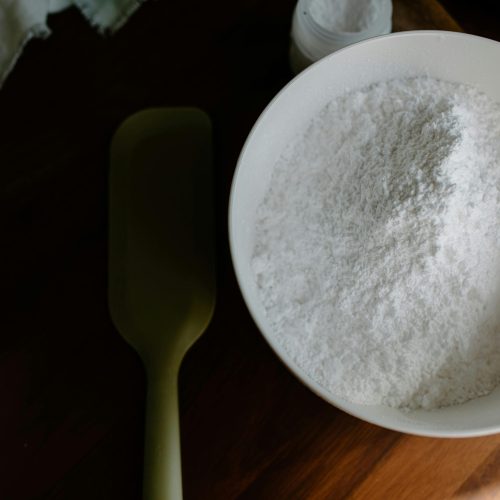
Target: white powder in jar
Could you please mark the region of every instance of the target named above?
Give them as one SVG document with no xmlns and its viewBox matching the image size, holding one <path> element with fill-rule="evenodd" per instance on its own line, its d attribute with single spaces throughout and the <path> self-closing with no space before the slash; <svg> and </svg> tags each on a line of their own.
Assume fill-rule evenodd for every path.
<svg viewBox="0 0 500 500">
<path fill-rule="evenodd" d="M 386 0 L 311 0 L 309 10 L 312 17 L 319 25 L 328 30 L 335 32 L 348 32 L 354 33 L 367 30 L 377 17 L 382 4 Z"/>
<path fill-rule="evenodd" d="M 268 190 L 258 210 L 252 264 L 258 290 L 277 341 L 302 370 L 333 394 L 355 403 L 380 404 L 402 408 L 434 408 L 460 403 L 488 393 L 500 383 L 500 330 L 498 324 L 500 248 L 500 106 L 473 87 L 422 77 L 385 81 L 335 98 L 314 118 L 290 152 L 284 154 L 275 167 Z"/>
</svg>

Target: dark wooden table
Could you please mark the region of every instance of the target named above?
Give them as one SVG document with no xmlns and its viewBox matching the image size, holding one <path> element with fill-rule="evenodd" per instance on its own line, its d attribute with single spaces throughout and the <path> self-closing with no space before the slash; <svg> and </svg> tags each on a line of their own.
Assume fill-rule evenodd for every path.
<svg viewBox="0 0 500 500">
<path fill-rule="evenodd" d="M 0 92 L 0 305 L 0 499 L 140 499 L 145 376 L 138 357 L 121 339 L 110 321 L 106 299 L 107 177 L 109 140 L 120 122 L 135 111 L 152 106 L 193 105 L 205 109 L 213 120 L 217 206 L 218 304 L 212 325 L 186 358 L 180 375 L 180 391 L 185 499 L 213 499 L 398 498 L 500 497 L 500 437 L 450 441 L 406 436 L 358 421 L 325 403 L 302 386 L 277 360 L 251 321 L 235 283 L 227 247 L 226 212 L 230 182 L 240 148 L 254 121 L 273 95 L 292 77 L 287 64 L 289 24 L 295 0 L 195 2 L 151 1 L 143 5 L 125 27 L 112 38 L 100 38 L 74 8 L 51 18 L 52 38 L 32 42 Z M 436 28 L 457 30 L 461 27 L 434 0 L 395 0 L 395 29 Z M 457 9 L 466 21 L 467 6 L 458 2 Z M 469 9 L 481 9 L 480 1 Z"/>
</svg>

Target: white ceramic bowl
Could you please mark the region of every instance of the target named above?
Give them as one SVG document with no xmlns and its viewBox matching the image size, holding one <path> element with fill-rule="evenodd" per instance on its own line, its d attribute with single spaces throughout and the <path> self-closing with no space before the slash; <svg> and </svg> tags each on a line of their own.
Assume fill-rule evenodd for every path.
<svg viewBox="0 0 500 500">
<path fill-rule="evenodd" d="M 368 406 L 353 404 L 339 398 L 325 390 L 296 365 L 273 338 L 270 326 L 259 298 L 250 264 L 252 252 L 256 210 L 266 190 L 274 164 L 285 147 L 310 119 L 330 100 L 347 89 L 358 88 L 374 82 L 397 77 L 426 74 L 436 78 L 475 85 L 500 103 L 500 43 L 471 35 L 437 31 L 415 31 L 388 35 L 361 42 L 328 56 L 301 73 L 284 88 L 266 108 L 251 131 L 240 156 L 233 181 L 229 210 L 229 229 L 231 253 L 236 274 L 243 296 L 253 318 L 264 336 L 279 357 L 298 378 L 314 392 L 335 406 L 361 419 L 391 429 L 413 434 L 442 437 L 461 437 L 485 435 L 500 432 L 500 389 L 487 396 L 460 405 L 432 411 L 420 410 L 408 413 L 382 406 Z"/>
</svg>

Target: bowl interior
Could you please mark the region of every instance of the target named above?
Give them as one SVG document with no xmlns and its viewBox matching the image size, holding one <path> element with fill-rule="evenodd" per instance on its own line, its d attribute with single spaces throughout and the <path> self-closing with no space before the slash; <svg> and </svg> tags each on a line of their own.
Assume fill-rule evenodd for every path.
<svg viewBox="0 0 500 500">
<path fill-rule="evenodd" d="M 249 310 L 264 336 L 281 359 L 309 388 L 334 405 L 362 419 L 389 428 L 410 433 L 433 436 L 462 437 L 500 432 L 500 389 L 487 396 L 457 406 L 431 411 L 420 410 L 408 413 L 381 406 L 367 406 L 352 404 L 338 398 L 326 391 L 292 362 L 280 346 L 273 339 L 270 326 L 258 296 L 250 264 L 253 246 L 253 232 L 256 210 L 266 191 L 273 168 L 278 158 L 288 145 L 292 144 L 306 123 L 333 97 L 350 89 L 361 87 L 374 82 L 403 76 L 426 75 L 450 81 L 474 84 L 495 100 L 500 101 L 500 43 L 469 35 L 436 31 L 419 31 L 394 34 L 365 41 L 333 54 L 310 67 L 291 82 L 276 96 L 259 118 L 247 140 L 240 157 L 233 182 L 230 204 L 229 223 L 231 252 L 238 281 Z"/>
</svg>

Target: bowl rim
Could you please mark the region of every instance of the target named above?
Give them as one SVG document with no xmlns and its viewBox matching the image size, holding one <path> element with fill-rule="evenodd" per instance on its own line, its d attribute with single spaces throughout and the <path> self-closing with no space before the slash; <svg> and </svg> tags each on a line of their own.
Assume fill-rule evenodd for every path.
<svg viewBox="0 0 500 500">
<path fill-rule="evenodd" d="M 331 64 L 330 61 L 335 59 L 339 53 L 350 50 L 356 46 L 376 43 L 382 39 L 394 39 L 411 37 L 416 38 L 434 36 L 438 35 L 447 38 L 458 38 L 477 39 L 484 43 L 500 46 L 500 42 L 480 36 L 465 33 L 441 30 L 416 30 L 392 33 L 371 38 L 354 43 L 327 56 L 314 63 L 290 80 L 271 100 L 260 114 L 249 133 L 238 157 L 231 184 L 228 208 L 228 230 L 230 254 L 238 286 L 251 317 L 262 336 L 283 364 L 295 377 L 299 381 L 315 394 L 328 403 L 350 415 L 372 424 L 391 430 L 417 436 L 447 438 L 454 438 L 477 437 L 491 435 L 500 432 L 500 422 L 496 425 L 485 426 L 463 430 L 449 429 L 420 429 L 412 423 L 402 421 L 398 424 L 388 423 L 383 418 L 362 414 L 354 408 L 352 404 L 329 392 L 306 373 L 288 356 L 282 346 L 268 334 L 256 315 L 253 301 L 249 298 L 237 256 L 234 232 L 232 228 L 234 219 L 235 206 L 237 202 L 235 193 L 242 168 L 243 160 L 250 145 L 253 141 L 253 136 L 263 120 L 278 99 L 297 81 L 318 65 L 325 64 Z"/>
</svg>

